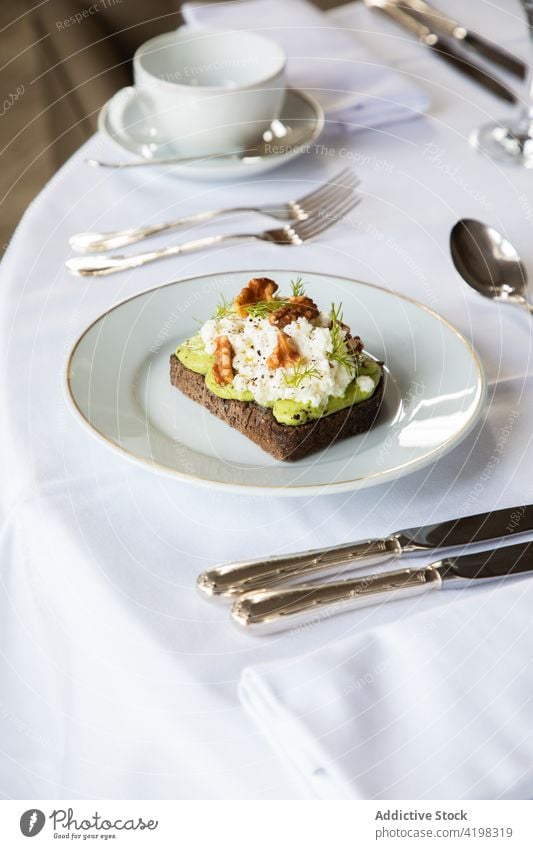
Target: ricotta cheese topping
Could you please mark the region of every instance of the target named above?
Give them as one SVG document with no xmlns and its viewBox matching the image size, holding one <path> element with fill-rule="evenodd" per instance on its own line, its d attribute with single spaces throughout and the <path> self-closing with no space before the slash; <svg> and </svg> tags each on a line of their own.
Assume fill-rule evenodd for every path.
<svg viewBox="0 0 533 849">
<path fill-rule="evenodd" d="M 222 335 L 228 337 L 234 351 L 233 366 L 235 373 L 233 384 L 238 392 L 249 390 L 257 404 L 268 406 L 281 399 L 294 401 L 317 408 L 327 403 L 329 397 L 341 397 L 355 376 L 343 364 L 329 358 L 333 348 L 332 334 L 329 328 L 329 317 L 323 313 L 311 324 L 304 316 L 285 326 L 284 331 L 295 343 L 302 358 L 302 362 L 288 368 L 269 369 L 266 362 L 277 346 L 277 329 L 265 318 L 248 316 L 244 317 L 231 313 L 220 318 L 208 320 L 201 328 L 200 333 L 207 353 L 213 354 L 215 350 L 215 339 Z M 357 380 L 373 383 L 370 378 L 363 376 Z"/>
<path fill-rule="evenodd" d="M 362 392 L 367 393 L 372 391 L 374 387 L 374 381 L 367 375 L 363 375 L 358 377 L 356 381 L 358 387 Z"/>
</svg>

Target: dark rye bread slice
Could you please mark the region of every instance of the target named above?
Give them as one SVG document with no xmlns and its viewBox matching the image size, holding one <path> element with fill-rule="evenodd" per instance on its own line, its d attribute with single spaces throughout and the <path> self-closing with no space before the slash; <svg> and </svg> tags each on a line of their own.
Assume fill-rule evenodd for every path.
<svg viewBox="0 0 533 849">
<path fill-rule="evenodd" d="M 210 412 L 249 438 L 278 460 L 292 461 L 300 459 L 329 446 L 333 443 L 350 436 L 368 431 L 372 426 L 377 416 L 383 394 L 384 380 L 382 376 L 374 393 L 369 399 L 312 422 L 296 426 L 281 425 L 275 418 L 271 410 L 252 402 L 223 399 L 213 393 L 206 387 L 204 377 L 186 368 L 173 353 L 170 359 L 170 382 L 188 397 L 202 405 Z"/>
</svg>

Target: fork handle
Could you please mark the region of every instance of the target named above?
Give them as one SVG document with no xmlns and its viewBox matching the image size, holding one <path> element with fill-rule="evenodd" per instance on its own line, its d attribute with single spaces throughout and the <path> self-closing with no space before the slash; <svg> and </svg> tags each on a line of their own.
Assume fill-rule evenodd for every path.
<svg viewBox="0 0 533 849">
<path fill-rule="evenodd" d="M 290 220 L 297 217 L 296 213 L 292 214 L 283 208 L 243 206 L 242 207 L 224 208 L 209 210 L 186 216 L 167 222 L 153 225 L 99 233 L 95 232 L 85 232 L 74 234 L 68 242 L 73 250 L 84 253 L 111 250 L 127 246 L 153 236 L 191 224 L 200 223 L 221 216 L 230 214 L 251 213 L 264 214 L 279 220 Z"/>
<path fill-rule="evenodd" d="M 226 234 L 207 237 L 139 254 L 129 255 L 104 255 L 72 258 L 66 261 L 66 268 L 72 273 L 79 276 L 102 276 L 138 267 L 162 259 L 208 248 L 227 241 L 262 239 L 258 234 Z"/>
</svg>

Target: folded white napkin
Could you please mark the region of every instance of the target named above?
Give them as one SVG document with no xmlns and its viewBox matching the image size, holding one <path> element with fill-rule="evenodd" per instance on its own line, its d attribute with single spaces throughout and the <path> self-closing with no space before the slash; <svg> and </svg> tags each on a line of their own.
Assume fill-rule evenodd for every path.
<svg viewBox="0 0 533 849">
<path fill-rule="evenodd" d="M 316 625 L 316 651 L 300 657 L 245 669 L 240 688 L 242 701 L 278 753 L 305 783 L 305 788 L 320 798 L 459 799 L 530 798 L 533 774 L 533 730 L 530 719 L 533 696 L 532 621 L 533 580 L 522 576 L 504 584 L 435 593 L 439 603 L 431 603 L 426 611 L 413 616 L 408 601 L 394 603 L 405 617 L 320 649 L 320 625 Z M 360 613 L 352 612 L 353 622 L 365 625 Z"/>
<path fill-rule="evenodd" d="M 187 24 L 196 28 L 209 27 L 253 30 L 273 39 L 282 46 L 288 57 L 288 81 L 291 86 L 307 90 L 320 101 L 329 118 L 354 129 L 376 127 L 412 118 L 428 109 L 429 95 L 400 74 L 384 64 L 359 42 L 355 33 L 337 25 L 305 0 L 239 0 L 235 2 L 207 4 L 192 2 L 183 4 L 182 13 Z"/>
</svg>

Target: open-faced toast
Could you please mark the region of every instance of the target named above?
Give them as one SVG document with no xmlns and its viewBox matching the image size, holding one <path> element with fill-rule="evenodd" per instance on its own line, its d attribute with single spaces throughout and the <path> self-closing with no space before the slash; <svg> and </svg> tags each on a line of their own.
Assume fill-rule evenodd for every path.
<svg viewBox="0 0 533 849">
<path fill-rule="evenodd" d="M 200 333 L 178 346 L 170 361 L 170 380 L 176 388 L 253 441 L 278 460 L 298 460 L 350 436 L 368 431 L 376 420 L 383 395 L 384 379 L 382 364 L 365 354 L 362 343 L 343 322 L 340 308 L 333 305 L 329 313 L 322 313 L 304 291 L 300 279 L 292 285 L 292 296 L 276 296 L 278 285 L 267 277 L 250 280 L 233 302 L 220 304 L 214 316 L 202 326 Z"/>
</svg>

